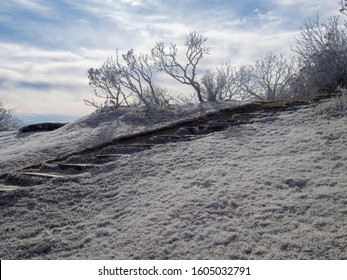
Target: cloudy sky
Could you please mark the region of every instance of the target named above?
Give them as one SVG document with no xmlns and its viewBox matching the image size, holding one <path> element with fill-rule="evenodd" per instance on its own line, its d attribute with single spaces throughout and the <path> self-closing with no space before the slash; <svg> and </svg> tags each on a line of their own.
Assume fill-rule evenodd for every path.
<svg viewBox="0 0 347 280">
<path fill-rule="evenodd" d="M 190 31 L 196 31 L 208 38 L 207 44 L 211 53 L 200 66 L 204 68 L 210 68 L 229 60 L 236 66 L 249 63 L 254 59 L 271 51 L 287 51 L 304 20 L 315 17 L 318 13 L 323 20 L 329 15 L 338 13 L 338 0 L 117 0 L 0 0 L 0 98 L 9 108 L 15 108 L 17 112 L 25 114 L 49 114 L 75 116 L 81 116 L 95 110 L 83 104 L 83 99 L 90 99 L 93 95 L 93 90 L 88 86 L 87 70 L 92 67 L 100 67 L 107 57 L 114 55 L 116 49 L 125 52 L 132 48 L 137 52 L 149 52 L 157 41 L 174 42 L 181 46 L 184 42 L 185 34 Z"/>
</svg>

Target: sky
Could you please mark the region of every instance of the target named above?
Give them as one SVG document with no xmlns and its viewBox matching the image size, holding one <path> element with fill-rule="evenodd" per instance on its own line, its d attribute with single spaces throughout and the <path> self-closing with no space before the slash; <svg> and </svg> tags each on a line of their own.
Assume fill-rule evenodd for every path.
<svg viewBox="0 0 347 280">
<path fill-rule="evenodd" d="M 83 99 L 91 99 L 94 95 L 93 90 L 88 84 L 87 69 L 100 67 L 107 57 L 114 56 L 117 48 L 121 54 L 133 48 L 137 53 L 149 53 L 156 42 L 177 43 L 179 50 L 184 53 L 184 45 L 185 35 L 190 31 L 196 31 L 208 39 L 206 44 L 210 49 L 210 55 L 204 57 L 200 64 L 201 69 L 211 69 L 227 61 L 236 66 L 252 63 L 253 60 L 270 52 L 290 52 L 290 48 L 304 21 L 314 17 L 318 14 L 324 21 L 329 15 L 338 14 L 338 0 L 165 0 L 0 0 L 0 100 L 8 107 L 20 114 L 80 117 L 96 110 L 84 104 Z M 175 91 L 175 86 L 180 87 L 173 81 L 164 79 L 159 82 Z"/>
</svg>

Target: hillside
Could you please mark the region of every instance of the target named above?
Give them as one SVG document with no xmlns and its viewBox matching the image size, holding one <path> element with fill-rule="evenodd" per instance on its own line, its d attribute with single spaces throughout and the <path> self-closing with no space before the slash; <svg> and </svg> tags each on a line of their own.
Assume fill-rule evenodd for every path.
<svg viewBox="0 0 347 280">
<path fill-rule="evenodd" d="M 1 259 L 347 259 L 347 148 L 347 117 L 330 118 L 318 113 L 317 102 L 287 110 L 275 110 L 265 114 L 256 115 L 249 120 L 232 125 L 223 130 L 201 135 L 190 141 L 172 141 L 100 163 L 97 167 L 68 173 L 68 177 L 64 177 L 30 183 L 10 191 L 0 192 L 0 255 Z M 71 162 L 82 157 L 78 152 L 126 135 L 157 129 L 188 118 L 194 119 L 220 109 L 213 107 L 198 107 L 180 112 L 161 112 L 151 118 L 142 111 L 128 111 L 120 113 L 96 113 L 54 131 L 19 135 L 15 132 L 0 132 L 0 173 L 9 175 L 16 170 L 69 154 Z M 226 106 L 235 107 L 244 105 L 236 103 Z M 48 170 L 52 167 L 47 163 L 43 167 Z"/>
</svg>

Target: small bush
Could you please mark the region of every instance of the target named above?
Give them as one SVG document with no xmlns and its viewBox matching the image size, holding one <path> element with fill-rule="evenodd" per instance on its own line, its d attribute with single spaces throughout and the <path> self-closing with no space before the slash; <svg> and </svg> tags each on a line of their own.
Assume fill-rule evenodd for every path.
<svg viewBox="0 0 347 280">
<path fill-rule="evenodd" d="M 310 95 L 319 92 L 326 92 L 331 93 L 335 92 L 338 87 L 347 87 L 347 69 L 346 65 L 347 57 L 347 35 L 346 28 L 341 25 L 339 16 L 330 16 L 326 22 L 322 22 L 317 15 L 317 18 L 306 22 L 299 35 L 295 38 L 296 44 L 292 50 L 297 53 L 300 64 L 300 71 L 291 84 L 291 91 L 296 95 Z"/>
<path fill-rule="evenodd" d="M 13 115 L 13 111 L 8 109 L 4 108 L 3 104 L 0 101 L 0 131 L 4 131 L 13 130 L 17 128 L 18 128 L 20 123 L 18 119 L 16 119 Z"/>
<path fill-rule="evenodd" d="M 347 89 L 340 89 L 337 96 L 328 102 L 325 103 L 320 105 L 317 109 L 317 114 L 326 116 L 327 117 L 331 117 L 335 118 L 347 116 Z"/>
</svg>

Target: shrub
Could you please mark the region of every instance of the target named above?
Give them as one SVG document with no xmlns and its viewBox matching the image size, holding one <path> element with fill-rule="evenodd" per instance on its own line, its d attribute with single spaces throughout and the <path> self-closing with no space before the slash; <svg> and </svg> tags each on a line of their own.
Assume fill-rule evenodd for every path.
<svg viewBox="0 0 347 280">
<path fill-rule="evenodd" d="M 0 131 L 4 131 L 11 130 L 18 128 L 20 124 L 20 121 L 13 116 L 13 111 L 5 108 L 4 107 L 1 101 L 0 104 Z"/>
<path fill-rule="evenodd" d="M 236 68 L 231 65 L 229 61 L 220 67 L 216 67 L 216 71 L 209 70 L 202 76 L 201 81 L 201 88 L 202 96 L 205 100 L 210 102 L 221 101 L 232 100 L 235 94 L 239 93 L 240 86 L 237 73 Z"/>
<path fill-rule="evenodd" d="M 323 115 L 327 117 L 334 117 L 334 118 L 347 116 L 347 89 L 343 88 L 345 89 L 339 89 L 337 96 L 329 101 L 318 106 L 317 110 L 317 114 Z"/>
<path fill-rule="evenodd" d="M 111 57 L 107 59 L 105 63 L 100 68 L 96 69 L 92 68 L 88 70 L 89 85 L 94 88 L 94 91 L 96 96 L 105 100 L 103 103 L 97 103 L 94 99 L 90 100 L 84 100 L 86 104 L 99 108 L 104 107 L 113 107 L 117 108 L 123 106 L 129 106 L 143 104 L 149 109 L 158 106 L 167 106 L 171 100 L 166 89 L 154 84 L 153 79 L 153 68 L 147 55 L 142 54 L 136 55 L 133 50 L 129 50 L 127 54 L 123 54 L 120 58 L 117 50 L 115 58 Z"/>
<path fill-rule="evenodd" d="M 320 92 L 325 92 L 332 93 L 339 87 L 343 87 L 347 86 L 347 35 L 345 30 L 339 23 L 339 16 L 333 16 L 329 17 L 326 23 L 322 23 L 317 15 L 316 19 L 307 21 L 301 31 L 300 35 L 296 39 L 296 45 L 292 50 L 297 53 L 300 64 L 300 71 L 292 86 L 293 91 L 300 95 L 304 94 L 308 95 Z"/>
<path fill-rule="evenodd" d="M 290 95 L 289 90 L 289 85 L 295 75 L 297 70 L 296 61 L 294 57 L 286 57 L 285 54 L 279 54 L 269 53 L 268 55 L 264 56 L 257 60 L 256 59 L 252 65 L 241 67 L 238 74 L 241 91 L 241 95 L 243 99 L 273 100 L 286 97 Z"/>
</svg>

